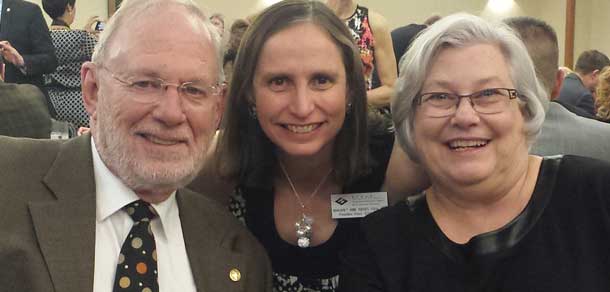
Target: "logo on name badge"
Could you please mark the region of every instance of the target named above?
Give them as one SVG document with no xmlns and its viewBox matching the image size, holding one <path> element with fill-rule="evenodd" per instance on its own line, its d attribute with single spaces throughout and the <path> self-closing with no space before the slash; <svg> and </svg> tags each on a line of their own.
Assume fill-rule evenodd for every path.
<svg viewBox="0 0 610 292">
<path fill-rule="evenodd" d="M 333 219 L 354 218 L 361 218 L 377 210 L 387 206 L 387 192 L 371 192 L 369 193 L 334 194 L 331 194 L 330 202 L 331 204 L 331 214 Z"/>
<path fill-rule="evenodd" d="M 343 205 L 349 201 L 345 199 L 346 198 L 341 197 L 336 200 L 334 201 L 340 205 Z"/>
</svg>

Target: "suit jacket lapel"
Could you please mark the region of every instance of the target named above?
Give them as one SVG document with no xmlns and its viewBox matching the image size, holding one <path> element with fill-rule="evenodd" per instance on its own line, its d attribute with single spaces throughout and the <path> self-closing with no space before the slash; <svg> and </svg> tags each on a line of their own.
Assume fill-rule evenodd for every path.
<svg viewBox="0 0 610 292">
<path fill-rule="evenodd" d="M 221 208 L 221 206 L 201 197 L 204 195 L 192 193 L 184 188 L 178 192 L 177 198 L 184 238 L 187 252 L 193 275 L 198 291 L 245 291 L 245 283 L 244 278 L 247 270 L 246 261 L 240 252 L 232 249 L 234 237 L 233 230 L 226 228 L 226 215 L 219 212 L 224 210 L 213 209 L 216 207 Z M 238 281 L 232 281 L 229 276 L 230 272 L 236 269 L 240 272 L 242 278 Z"/>
<path fill-rule="evenodd" d="M 91 291 L 93 287 L 94 259 L 95 251 L 95 216 L 96 212 L 95 195 L 95 186 L 91 153 L 90 136 L 86 135 L 67 142 L 62 146 L 54 163 L 44 179 L 45 184 L 56 197 L 57 201 L 39 202 L 32 202 L 29 206 L 37 238 L 57 292 L 68 291 Z"/>
</svg>

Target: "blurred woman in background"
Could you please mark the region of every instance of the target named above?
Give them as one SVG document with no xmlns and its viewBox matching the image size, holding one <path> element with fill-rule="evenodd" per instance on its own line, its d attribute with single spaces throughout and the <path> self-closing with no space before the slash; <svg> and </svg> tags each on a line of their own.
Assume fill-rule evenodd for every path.
<svg viewBox="0 0 610 292">
<path fill-rule="evenodd" d="M 326 4 L 347 25 L 353 38 L 357 45 L 363 65 L 367 92 L 368 105 L 378 109 L 383 108 L 389 108 L 390 102 L 394 92 L 393 87 L 396 77 L 396 63 L 389 28 L 385 18 L 380 14 L 370 10 L 366 7 L 359 5 L 354 1 L 350 0 L 327 0 Z M 380 80 L 381 85 L 377 88 L 373 88 L 373 71 L 376 70 Z"/>
<path fill-rule="evenodd" d="M 596 96 L 597 118 L 601 121 L 608 123 L 610 123 L 610 66 L 603 69 L 599 76 L 599 82 L 596 89 Z"/>
<path fill-rule="evenodd" d="M 98 20 L 98 17 L 92 17 L 83 30 L 71 29 L 70 25 L 74 22 L 76 12 L 75 5 L 75 0 L 42 0 L 43 9 L 52 19 L 50 30 L 51 37 L 56 50 L 58 65 L 55 72 L 45 76 L 45 81 L 51 102 L 57 113 L 57 120 L 67 121 L 78 127 L 89 127 L 89 119 L 82 102 L 80 72 L 81 64 L 90 59 L 97 40 L 93 27 Z"/>
</svg>

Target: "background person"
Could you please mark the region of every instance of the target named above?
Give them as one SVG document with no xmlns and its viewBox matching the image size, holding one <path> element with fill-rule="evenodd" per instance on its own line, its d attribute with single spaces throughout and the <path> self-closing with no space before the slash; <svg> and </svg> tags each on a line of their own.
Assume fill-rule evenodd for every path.
<svg viewBox="0 0 610 292">
<path fill-rule="evenodd" d="M 49 138 L 51 125 L 51 117 L 48 111 L 45 98 L 42 92 L 35 86 L 28 84 L 20 84 L 6 83 L 3 81 L 4 73 L 4 65 L 2 55 L 0 57 L 0 135 L 16 137 L 41 138 Z"/>
<path fill-rule="evenodd" d="M 366 7 L 362 6 L 351 0 L 327 0 L 326 4 L 339 18 L 343 20 L 350 30 L 352 37 L 356 42 L 364 68 L 364 73 L 367 91 L 367 100 L 369 105 L 376 108 L 388 108 L 392 97 L 394 93 L 393 86 L 396 79 L 396 66 L 389 29 L 385 19 L 382 15 L 370 10 Z M 372 78 L 373 70 L 377 71 L 381 84 L 378 88 L 372 88 Z"/>
<path fill-rule="evenodd" d="M 559 55 L 559 49 L 555 32 L 552 27 L 541 20 L 529 17 L 514 17 L 504 20 L 520 37 L 526 47 L 535 67 L 539 79 L 545 87 L 549 102 L 545 99 L 540 99 L 545 109 L 545 118 L 539 135 L 531 148 L 530 153 L 541 156 L 562 154 L 570 154 L 590 157 L 610 162 L 610 141 L 610 125 L 601 122 L 576 115 L 559 103 L 554 101 L 558 95 L 564 78 L 563 70 L 558 69 Z"/>
<path fill-rule="evenodd" d="M 11 291 L 158 291 L 271 291 L 270 267 L 263 249 L 255 239 L 224 207 L 207 196 L 183 188 L 200 170 L 204 162 L 204 154 L 218 125 L 223 103 L 222 70 L 220 66 L 221 44 L 207 16 L 190 0 L 125 0 L 109 22 L 90 62 L 83 64 L 82 74 L 84 102 L 91 117 L 91 134 L 63 142 L 0 138 L 0 165 L 11 170 L 0 176 L 0 236 L 0 260 L 7 268 L 0 269 L 0 286 Z"/>
<path fill-rule="evenodd" d="M 223 67 L 226 79 L 227 80 L 231 80 L 234 67 L 233 67 L 238 51 L 241 40 L 246 31 L 250 25 L 248 21 L 244 19 L 237 19 L 231 26 L 230 30 L 230 34 L 229 38 L 223 58 Z"/>
<path fill-rule="evenodd" d="M 342 291 L 591 291 L 606 291 L 609 287 L 606 274 L 610 269 L 608 245 L 610 241 L 609 230 L 607 191 L 610 186 L 610 164 L 596 160 L 573 156 L 543 158 L 528 155 L 528 148 L 534 140 L 544 120 L 544 111 L 540 101 L 547 95 L 537 80 L 535 69 L 526 49 L 516 35 L 504 24 L 493 24 L 472 15 L 458 14 L 442 19 L 417 38 L 403 60 L 396 98 L 391 106 L 398 140 L 412 158 L 419 161 L 433 184 L 425 192 L 395 206 L 381 210 L 363 219 L 363 238 L 356 241 L 345 257 L 341 285 Z"/>
<path fill-rule="evenodd" d="M 58 61 L 58 65 L 55 72 L 46 75 L 46 85 L 51 103 L 57 114 L 57 120 L 67 121 L 77 127 L 89 127 L 88 115 L 83 105 L 81 89 L 80 69 L 83 62 L 90 61 L 97 39 L 91 29 L 93 25 L 99 18 L 92 17 L 84 30 L 71 29 L 70 26 L 74 21 L 76 13 L 75 0 L 42 0 L 43 10 L 52 18 L 50 32 Z"/>
<path fill-rule="evenodd" d="M 596 89 L 596 94 L 597 118 L 603 122 L 610 123 L 610 66 L 606 66 L 599 75 L 599 82 Z M 606 147 L 609 144 L 605 144 Z"/>
<path fill-rule="evenodd" d="M 18 0 L 3 0 L 0 12 L 0 53 L 3 57 L 6 65 L 5 72 L 5 81 L 9 83 L 16 83 L 21 84 L 25 83 L 32 84 L 40 88 L 46 94 L 43 84 L 43 74 L 53 72 L 57 65 L 57 61 L 54 48 L 46 25 L 39 6 L 28 1 Z M 56 116 L 50 101 L 46 100 L 51 116 Z"/>
<path fill-rule="evenodd" d="M 212 15 L 211 14 L 210 19 L 211 23 L 216 27 L 219 34 L 221 38 L 224 36 L 225 26 L 224 16 L 223 15 L 219 13 L 216 13 Z"/>
<path fill-rule="evenodd" d="M 595 50 L 589 50 L 584 52 L 578 57 L 575 68 L 575 72 L 566 76 L 563 82 L 559 96 L 556 100 L 562 104 L 568 106 L 568 108 L 573 107 L 573 112 L 581 116 L 594 119 L 595 117 L 594 99 L 593 94 L 597 85 L 600 73 L 603 68 L 610 65 L 610 60 L 606 55 L 599 51 Z"/>
</svg>

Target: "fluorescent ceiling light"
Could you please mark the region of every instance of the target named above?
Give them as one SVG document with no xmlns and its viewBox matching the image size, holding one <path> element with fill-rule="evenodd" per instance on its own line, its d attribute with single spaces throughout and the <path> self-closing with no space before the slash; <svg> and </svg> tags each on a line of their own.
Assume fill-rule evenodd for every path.
<svg viewBox="0 0 610 292">
<path fill-rule="evenodd" d="M 493 12 L 500 13 L 508 12 L 509 11 L 513 8 L 514 4 L 514 0 L 489 0 L 488 5 L 488 6 Z"/>
</svg>

